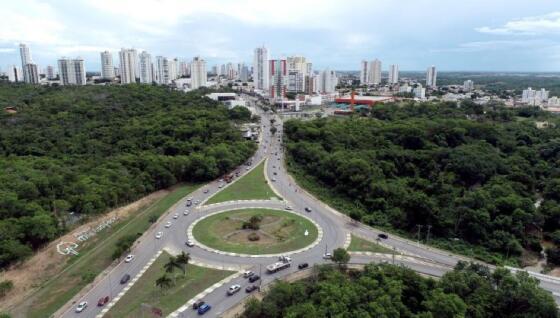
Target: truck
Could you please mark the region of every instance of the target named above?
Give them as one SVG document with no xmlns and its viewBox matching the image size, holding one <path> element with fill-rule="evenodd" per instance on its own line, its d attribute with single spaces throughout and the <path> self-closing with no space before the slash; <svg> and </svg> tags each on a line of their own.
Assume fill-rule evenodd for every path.
<svg viewBox="0 0 560 318">
<path fill-rule="evenodd" d="M 228 183 L 231 183 L 234 177 L 233 174 L 228 174 L 230 175 L 226 175 L 223 179 Z"/>
<path fill-rule="evenodd" d="M 271 274 L 279 271 L 283 269 L 287 268 L 291 266 L 291 261 L 280 261 L 266 266 L 267 272 Z"/>
</svg>

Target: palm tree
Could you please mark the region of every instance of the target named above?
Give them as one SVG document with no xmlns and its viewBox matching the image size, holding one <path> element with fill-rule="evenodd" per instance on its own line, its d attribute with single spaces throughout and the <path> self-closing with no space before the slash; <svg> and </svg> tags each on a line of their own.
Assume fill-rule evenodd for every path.
<svg viewBox="0 0 560 318">
<path fill-rule="evenodd" d="M 168 262 L 164 264 L 164 268 L 166 273 L 171 273 L 173 272 L 175 268 L 180 268 L 180 266 L 178 262 L 177 263 L 177 258 L 173 256 L 170 256 Z"/>
<path fill-rule="evenodd" d="M 164 275 L 157 279 L 155 283 L 157 287 L 160 287 L 163 291 L 163 289 L 167 289 L 171 287 L 173 283 L 172 279 L 170 278 L 165 274 Z"/>
<path fill-rule="evenodd" d="M 186 268 L 191 258 L 189 253 L 185 253 L 183 250 L 176 258 L 176 261 L 177 263 L 182 265 L 181 269 L 182 269 L 184 275 L 186 275 Z"/>
</svg>

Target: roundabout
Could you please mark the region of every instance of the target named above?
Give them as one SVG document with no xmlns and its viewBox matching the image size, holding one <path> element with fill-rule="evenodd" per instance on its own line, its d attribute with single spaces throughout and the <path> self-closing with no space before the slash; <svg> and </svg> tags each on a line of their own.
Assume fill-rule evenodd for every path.
<svg viewBox="0 0 560 318">
<path fill-rule="evenodd" d="M 197 220 L 188 227 L 188 237 L 192 239 L 202 248 L 216 253 L 247 257 L 282 255 L 297 253 L 309 249 L 318 244 L 322 237 L 322 231 L 315 221 L 305 216 L 292 212 L 277 209 L 265 208 L 246 208 L 222 211 L 207 215 Z"/>
</svg>

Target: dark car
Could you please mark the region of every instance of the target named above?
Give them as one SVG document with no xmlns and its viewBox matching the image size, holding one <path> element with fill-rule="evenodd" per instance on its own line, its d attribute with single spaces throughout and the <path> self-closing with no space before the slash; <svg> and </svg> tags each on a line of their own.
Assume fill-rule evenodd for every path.
<svg viewBox="0 0 560 318">
<path fill-rule="evenodd" d="M 254 275 L 250 277 L 249 278 L 249 282 L 253 283 L 254 282 L 260 279 L 260 276 L 258 275 Z"/>
<path fill-rule="evenodd" d="M 203 301 L 199 301 L 194 303 L 193 303 L 192 307 L 195 311 L 196 310 L 200 307 L 206 303 Z"/>
<path fill-rule="evenodd" d="M 382 239 L 388 239 L 388 235 L 383 233 L 379 233 L 381 234 L 378 234 L 378 237 Z"/>
<path fill-rule="evenodd" d="M 205 314 L 205 313 L 211 309 L 211 306 L 207 304 L 205 304 L 201 305 L 198 309 L 198 314 L 201 315 Z"/>
<path fill-rule="evenodd" d="M 108 297 L 110 296 L 107 296 L 100 298 L 98 301 L 97 305 L 100 307 L 101 307 L 108 303 L 110 298 Z"/>
<path fill-rule="evenodd" d="M 247 286 L 245 290 L 247 292 L 245 293 L 250 293 L 258 289 L 259 287 L 256 285 L 249 285 L 251 286 Z"/>
<path fill-rule="evenodd" d="M 298 265 L 298 269 L 304 269 L 308 267 L 310 265 L 307 263 L 301 263 Z"/>
<path fill-rule="evenodd" d="M 121 278 L 120 283 L 121 284 L 126 284 L 130 279 L 130 275 L 128 274 L 126 274 Z"/>
<path fill-rule="evenodd" d="M 311 208 L 307 207 L 305 207 L 305 211 L 307 212 L 311 212 L 313 210 Z"/>
</svg>

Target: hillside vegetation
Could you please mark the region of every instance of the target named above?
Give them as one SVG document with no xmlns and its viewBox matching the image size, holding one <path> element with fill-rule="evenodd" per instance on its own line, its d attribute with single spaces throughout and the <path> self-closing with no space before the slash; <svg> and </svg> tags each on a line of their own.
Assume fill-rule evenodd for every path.
<svg viewBox="0 0 560 318">
<path fill-rule="evenodd" d="M 497 104 L 484 108 L 468 101 L 460 105 L 449 103 L 388 104 L 375 106 L 371 113 L 361 117 L 320 119 L 311 121 L 289 121 L 285 124 L 286 146 L 292 172 L 310 189 L 354 218 L 371 225 L 394 230 L 410 237 L 432 242 L 467 254 L 474 253 L 485 261 L 500 262 L 508 258 L 515 260 L 525 251 L 541 252 L 541 239 L 548 239 L 560 245 L 560 126 L 538 129 L 534 119 L 548 120 L 551 125 L 559 120 L 535 109 L 507 109 Z M 549 249 L 549 261 L 558 262 L 558 247 Z"/>
<path fill-rule="evenodd" d="M 187 94 L 162 87 L 142 85 L 118 86 L 48 87 L 0 84 L 0 269 L 20 260 L 42 245 L 66 231 L 70 213 L 82 217 L 102 212 L 136 199 L 143 195 L 181 182 L 206 180 L 218 177 L 246 160 L 256 149 L 254 144 L 243 140 L 232 121 L 249 120 L 250 113 L 241 107 L 231 111 L 220 104 L 204 97 L 200 91 Z M 4 107 L 16 107 L 17 114 L 4 113 Z"/>
</svg>

